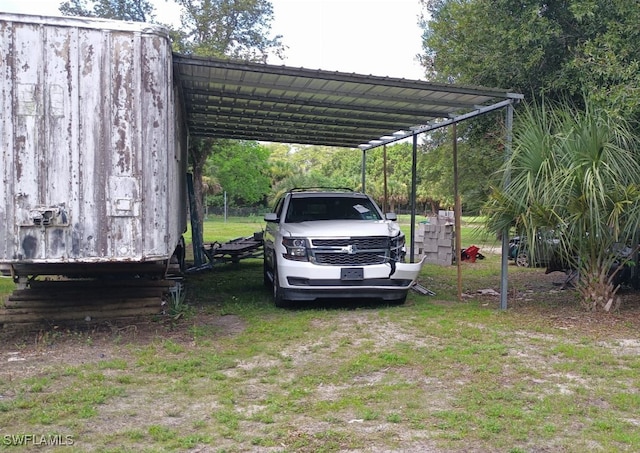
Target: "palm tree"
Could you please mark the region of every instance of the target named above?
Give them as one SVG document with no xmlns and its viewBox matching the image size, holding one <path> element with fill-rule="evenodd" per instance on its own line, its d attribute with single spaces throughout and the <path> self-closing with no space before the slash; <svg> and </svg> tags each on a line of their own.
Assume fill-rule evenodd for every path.
<svg viewBox="0 0 640 453">
<path fill-rule="evenodd" d="M 578 273 L 576 287 L 587 309 L 608 311 L 620 305 L 616 294 L 619 288 L 614 285 L 616 262 L 621 257 L 615 252 L 622 243 L 637 248 L 640 225 L 640 152 L 637 139 L 626 122 L 601 109 L 597 109 L 586 99 L 586 109 L 581 111 L 572 109 L 567 105 L 525 107 L 519 115 L 514 134 L 513 152 L 503 167 L 503 189 L 495 189 L 486 207 L 489 228 L 496 232 L 512 226 L 530 238 L 536 238 L 536 231 L 542 228 L 553 229 L 560 240 L 559 259 Z"/>
</svg>

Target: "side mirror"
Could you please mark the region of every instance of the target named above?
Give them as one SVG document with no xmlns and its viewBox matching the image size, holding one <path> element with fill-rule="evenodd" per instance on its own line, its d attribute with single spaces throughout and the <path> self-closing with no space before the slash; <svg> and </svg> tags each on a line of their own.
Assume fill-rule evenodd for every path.
<svg viewBox="0 0 640 453">
<path fill-rule="evenodd" d="M 267 222 L 276 222 L 278 221 L 278 217 L 276 213 L 266 213 L 264 216 L 264 220 Z"/>
<path fill-rule="evenodd" d="M 387 220 L 393 221 L 397 221 L 397 214 L 395 213 L 386 213 L 385 217 L 386 217 Z"/>
</svg>

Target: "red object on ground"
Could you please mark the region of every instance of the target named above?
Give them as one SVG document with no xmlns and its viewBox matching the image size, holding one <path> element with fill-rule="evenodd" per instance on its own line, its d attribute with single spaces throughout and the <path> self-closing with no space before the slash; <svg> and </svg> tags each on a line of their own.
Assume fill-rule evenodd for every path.
<svg viewBox="0 0 640 453">
<path fill-rule="evenodd" d="M 474 263 L 476 262 L 476 260 L 479 250 L 479 248 L 474 245 L 472 245 L 462 251 L 462 255 L 461 259 L 463 260 L 467 259 Z"/>
</svg>

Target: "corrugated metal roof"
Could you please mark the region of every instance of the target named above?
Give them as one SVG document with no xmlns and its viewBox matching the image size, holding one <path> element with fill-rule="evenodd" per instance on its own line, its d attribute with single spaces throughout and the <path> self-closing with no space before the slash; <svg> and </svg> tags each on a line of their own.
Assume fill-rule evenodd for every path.
<svg viewBox="0 0 640 453">
<path fill-rule="evenodd" d="M 179 55 L 174 53 L 174 74 L 183 91 L 186 106 L 187 126 L 192 136 L 239 139 L 346 147 L 352 148 L 376 146 L 381 138 L 385 141 L 408 135 L 432 122 L 452 118 L 507 99 L 522 99 L 521 95 L 498 89 L 440 84 L 423 81 L 365 75 Z"/>
</svg>

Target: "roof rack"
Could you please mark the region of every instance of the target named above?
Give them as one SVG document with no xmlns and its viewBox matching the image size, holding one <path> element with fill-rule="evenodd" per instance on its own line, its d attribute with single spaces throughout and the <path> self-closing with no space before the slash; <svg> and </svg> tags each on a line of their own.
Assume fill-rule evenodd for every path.
<svg viewBox="0 0 640 453">
<path fill-rule="evenodd" d="M 356 191 L 350 188 L 338 187 L 324 187 L 320 186 L 318 187 L 297 188 L 293 188 L 289 190 L 289 192 L 293 192 L 314 191 L 341 191 L 354 192 Z"/>
</svg>

